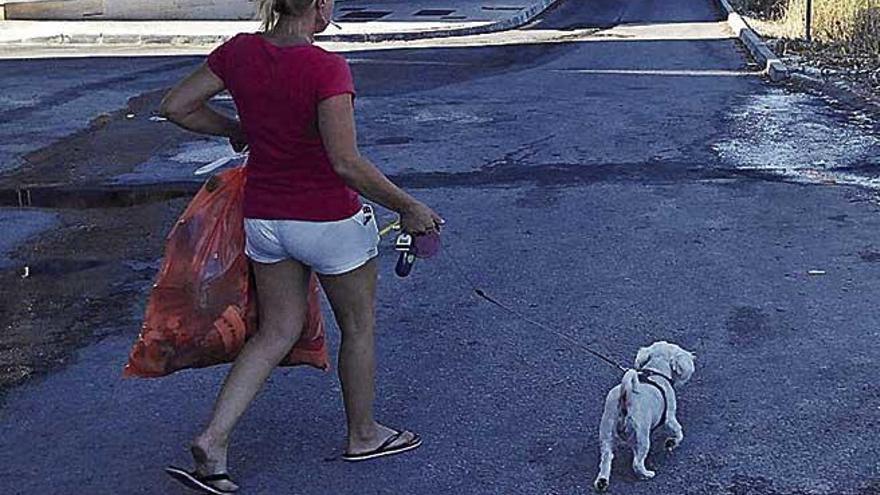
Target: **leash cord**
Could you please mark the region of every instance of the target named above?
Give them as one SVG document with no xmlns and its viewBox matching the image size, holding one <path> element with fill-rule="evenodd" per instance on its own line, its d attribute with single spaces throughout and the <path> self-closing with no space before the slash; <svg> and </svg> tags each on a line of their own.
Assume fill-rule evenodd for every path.
<svg viewBox="0 0 880 495">
<path fill-rule="evenodd" d="M 450 258 L 449 261 L 455 269 L 461 278 L 473 291 L 476 295 L 494 305 L 526 322 L 543 329 L 563 339 L 572 345 L 581 349 L 587 352 L 624 373 L 627 369 L 608 357 L 579 342 L 570 336 L 543 323 L 536 321 L 522 314 L 505 304 L 501 302 L 476 285 L 463 269 L 458 260 L 447 246 L 442 251 Z M 400 228 L 400 219 L 398 218 L 378 231 L 381 238 L 392 231 Z"/>
<path fill-rule="evenodd" d="M 627 372 L 627 369 L 608 357 L 579 342 L 570 336 L 545 324 L 534 320 L 524 315 L 498 300 L 476 285 L 463 269 L 457 259 L 446 245 L 442 251 L 448 255 L 452 264 L 460 276 L 470 287 L 476 295 L 494 305 L 526 322 L 543 329 L 563 339 L 572 345 L 585 351 L 623 372 Z"/>
</svg>

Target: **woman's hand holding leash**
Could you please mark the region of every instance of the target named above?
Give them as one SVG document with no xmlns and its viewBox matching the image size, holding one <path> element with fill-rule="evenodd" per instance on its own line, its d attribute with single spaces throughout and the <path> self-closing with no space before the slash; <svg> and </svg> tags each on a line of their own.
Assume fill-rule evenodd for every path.
<svg viewBox="0 0 880 495">
<path fill-rule="evenodd" d="M 441 227 L 445 222 L 439 215 L 426 205 L 416 200 L 412 205 L 400 211 L 400 222 L 402 230 L 407 233 L 417 235 L 440 231 Z"/>
</svg>

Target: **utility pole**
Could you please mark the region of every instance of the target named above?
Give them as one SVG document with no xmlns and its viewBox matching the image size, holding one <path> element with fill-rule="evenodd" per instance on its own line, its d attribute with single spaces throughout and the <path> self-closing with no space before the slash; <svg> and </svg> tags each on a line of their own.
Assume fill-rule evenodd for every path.
<svg viewBox="0 0 880 495">
<path fill-rule="evenodd" d="M 812 8 L 813 0 L 806 0 L 805 30 L 805 36 L 807 41 L 810 42 L 812 41 L 812 32 L 813 10 Z"/>
</svg>

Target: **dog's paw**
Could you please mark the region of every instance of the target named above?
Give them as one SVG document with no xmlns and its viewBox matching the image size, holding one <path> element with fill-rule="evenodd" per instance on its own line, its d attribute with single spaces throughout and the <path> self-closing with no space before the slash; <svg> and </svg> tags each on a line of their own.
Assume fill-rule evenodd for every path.
<svg viewBox="0 0 880 495">
<path fill-rule="evenodd" d="M 655 477 L 656 473 L 653 471 L 645 469 L 644 471 L 637 473 L 640 478 L 644 480 L 649 480 Z"/>
<path fill-rule="evenodd" d="M 594 483 L 594 487 L 596 491 L 601 492 L 603 492 L 607 490 L 609 486 L 609 480 L 604 478 L 597 478 Z"/>
<path fill-rule="evenodd" d="M 677 439 L 673 438 L 667 438 L 665 442 L 665 448 L 669 451 L 671 451 L 675 449 L 679 446 L 679 443 Z"/>
</svg>

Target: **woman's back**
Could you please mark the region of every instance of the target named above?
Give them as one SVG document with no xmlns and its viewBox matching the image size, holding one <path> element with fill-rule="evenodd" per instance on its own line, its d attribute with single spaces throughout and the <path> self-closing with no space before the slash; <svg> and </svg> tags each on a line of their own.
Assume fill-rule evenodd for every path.
<svg viewBox="0 0 880 495">
<path fill-rule="evenodd" d="M 318 129 L 318 104 L 324 99 L 346 93 L 354 95 L 354 88 L 348 64 L 342 57 L 309 44 L 286 46 L 276 46 L 259 34 L 240 34 L 212 52 L 208 59 L 209 68 L 222 80 L 234 99 L 250 149 L 244 205 L 244 213 L 247 218 L 329 221 L 348 218 L 361 207 L 357 193 L 348 187 L 333 170 Z"/>
</svg>

